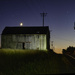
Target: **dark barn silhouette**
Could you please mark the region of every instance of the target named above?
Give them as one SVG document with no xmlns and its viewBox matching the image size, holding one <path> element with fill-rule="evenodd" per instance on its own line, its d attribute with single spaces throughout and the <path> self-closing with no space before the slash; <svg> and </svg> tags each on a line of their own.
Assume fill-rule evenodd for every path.
<svg viewBox="0 0 75 75">
<path fill-rule="evenodd" d="M 5 27 L 1 35 L 1 47 L 3 48 L 18 49 L 27 49 L 31 50 L 29 49 L 38 50 L 46 50 L 50 49 L 50 34 L 49 27 L 47 26 L 43 26 L 45 27 L 39 26 L 40 27 L 36 26 L 38 27 Z"/>
</svg>

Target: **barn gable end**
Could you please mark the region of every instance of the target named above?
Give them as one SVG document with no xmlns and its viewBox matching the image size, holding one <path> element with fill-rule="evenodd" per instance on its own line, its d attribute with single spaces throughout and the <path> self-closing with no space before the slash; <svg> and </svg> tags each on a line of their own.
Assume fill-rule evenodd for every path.
<svg viewBox="0 0 75 75">
<path fill-rule="evenodd" d="M 50 36 L 49 27 L 47 26 L 43 27 L 5 27 L 2 33 L 1 38 L 1 47 L 3 48 L 18 49 L 26 49 L 41 50 L 46 50 L 50 48 Z"/>
</svg>

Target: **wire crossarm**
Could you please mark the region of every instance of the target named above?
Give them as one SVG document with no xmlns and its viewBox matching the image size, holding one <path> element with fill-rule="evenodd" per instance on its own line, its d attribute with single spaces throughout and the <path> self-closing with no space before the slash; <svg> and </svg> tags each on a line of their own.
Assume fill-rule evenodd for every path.
<svg viewBox="0 0 75 75">
<path fill-rule="evenodd" d="M 43 18 L 43 27 L 44 25 L 44 17 L 48 14 L 46 13 L 42 12 L 44 13 L 40 13 Z"/>
</svg>

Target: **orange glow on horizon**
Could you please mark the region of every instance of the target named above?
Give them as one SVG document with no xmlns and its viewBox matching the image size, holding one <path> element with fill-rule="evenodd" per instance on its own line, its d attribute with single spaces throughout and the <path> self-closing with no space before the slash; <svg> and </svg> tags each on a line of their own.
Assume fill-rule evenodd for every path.
<svg viewBox="0 0 75 75">
<path fill-rule="evenodd" d="M 62 48 L 55 48 L 53 51 L 58 54 L 62 54 Z"/>
</svg>

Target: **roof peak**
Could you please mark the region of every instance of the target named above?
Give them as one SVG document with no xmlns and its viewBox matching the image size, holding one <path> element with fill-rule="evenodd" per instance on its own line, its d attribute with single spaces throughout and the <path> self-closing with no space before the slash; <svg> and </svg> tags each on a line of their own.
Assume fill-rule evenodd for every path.
<svg viewBox="0 0 75 75">
<path fill-rule="evenodd" d="M 49 31 L 49 27 L 47 26 L 42 27 L 44 26 L 31 26 L 27 27 L 29 26 L 25 26 L 23 27 L 5 27 L 2 33 L 2 34 L 45 34 Z M 40 33 L 38 33 L 38 32 L 39 32 Z"/>
</svg>

